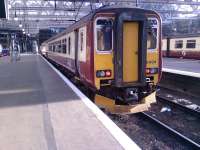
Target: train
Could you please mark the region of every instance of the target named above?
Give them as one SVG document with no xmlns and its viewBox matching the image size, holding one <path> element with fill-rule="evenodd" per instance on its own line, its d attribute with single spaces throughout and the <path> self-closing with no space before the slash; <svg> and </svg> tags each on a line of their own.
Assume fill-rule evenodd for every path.
<svg viewBox="0 0 200 150">
<path fill-rule="evenodd" d="M 0 57 L 5 56 L 9 56 L 10 54 L 9 49 L 7 48 L 3 48 L 1 44 L 0 45 Z"/>
<path fill-rule="evenodd" d="M 163 37 L 162 44 L 162 49 L 163 57 L 171 57 L 178 58 L 195 59 L 200 59 L 200 34 L 185 34 L 187 35 L 171 36 Z"/>
<path fill-rule="evenodd" d="M 152 104 L 156 102 L 155 94 L 157 85 L 161 77 L 162 62 L 161 45 L 161 18 L 155 11 L 137 8 L 127 8 L 108 6 L 95 10 L 75 23 L 66 28 L 66 30 L 62 32 L 42 43 L 40 50 L 41 54 L 51 61 L 57 64 L 66 70 L 70 76 L 72 78 L 81 82 L 87 88 L 95 93 L 94 100 L 96 104 L 112 113 L 137 113 L 149 109 Z"/>
</svg>

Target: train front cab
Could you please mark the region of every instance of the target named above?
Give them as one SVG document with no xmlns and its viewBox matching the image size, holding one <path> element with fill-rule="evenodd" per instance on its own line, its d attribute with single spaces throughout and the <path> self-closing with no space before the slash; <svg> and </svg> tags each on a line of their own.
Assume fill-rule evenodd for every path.
<svg viewBox="0 0 200 150">
<path fill-rule="evenodd" d="M 95 53 L 94 57 L 95 67 L 94 71 L 95 75 L 95 83 L 97 88 L 101 89 L 106 89 L 106 86 L 113 90 L 110 93 L 114 91 L 115 97 L 111 98 L 105 97 L 101 95 L 96 95 L 95 101 L 98 105 L 107 109 L 111 112 L 116 113 L 133 113 L 140 112 L 146 110 L 150 107 L 150 104 L 155 102 L 155 86 L 159 79 L 161 63 L 160 48 L 160 25 L 159 18 L 155 18 L 158 16 L 148 16 L 147 20 L 147 14 L 143 13 L 129 12 L 124 12 L 119 14 L 114 18 L 112 14 L 104 14 L 104 17 L 96 17 L 94 24 Z M 98 51 L 102 46 L 98 46 L 99 42 L 103 42 L 99 38 L 102 36 L 98 32 L 102 22 L 102 24 L 107 24 L 104 30 L 106 31 L 107 36 L 109 35 L 110 39 L 103 39 L 106 41 L 103 48 L 107 47 L 106 51 Z M 126 105 L 118 105 L 116 99 L 123 101 Z"/>
</svg>

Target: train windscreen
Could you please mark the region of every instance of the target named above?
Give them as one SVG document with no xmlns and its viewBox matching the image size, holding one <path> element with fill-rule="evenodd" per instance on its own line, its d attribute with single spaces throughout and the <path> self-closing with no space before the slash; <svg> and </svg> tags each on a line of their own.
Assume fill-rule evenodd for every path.
<svg viewBox="0 0 200 150">
<path fill-rule="evenodd" d="M 158 34 L 158 23 L 157 19 L 151 18 L 148 20 L 148 24 L 147 37 L 147 49 L 150 50 L 155 50 L 157 48 Z"/>
<path fill-rule="evenodd" d="M 97 50 L 100 51 L 108 51 L 112 50 L 112 20 L 104 19 L 98 19 L 96 24 L 97 42 Z"/>
</svg>

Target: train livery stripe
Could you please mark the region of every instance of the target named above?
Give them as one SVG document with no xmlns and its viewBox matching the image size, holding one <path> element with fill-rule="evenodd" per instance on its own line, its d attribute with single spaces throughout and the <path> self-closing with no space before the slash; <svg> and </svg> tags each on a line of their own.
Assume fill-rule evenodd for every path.
<svg viewBox="0 0 200 150">
<path fill-rule="evenodd" d="M 112 135 L 121 145 L 125 150 L 140 150 L 142 149 L 128 137 L 118 126 L 103 113 L 100 109 L 85 96 L 73 83 L 69 80 L 59 71 L 51 64 L 45 59 L 40 55 L 49 66 L 56 72 L 69 87 L 76 93 L 85 104 L 95 115 L 101 122 L 109 131 Z"/>
<path fill-rule="evenodd" d="M 181 75 L 189 76 L 193 77 L 200 78 L 200 73 L 194 72 L 185 71 L 172 69 L 166 68 L 162 68 L 163 73 L 164 72 L 167 72 Z"/>
</svg>

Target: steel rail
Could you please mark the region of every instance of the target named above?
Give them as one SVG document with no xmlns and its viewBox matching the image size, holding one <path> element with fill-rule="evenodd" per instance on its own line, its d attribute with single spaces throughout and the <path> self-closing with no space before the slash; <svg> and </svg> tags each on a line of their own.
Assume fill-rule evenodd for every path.
<svg viewBox="0 0 200 150">
<path fill-rule="evenodd" d="M 198 111 L 194 109 L 192 109 L 188 107 L 187 106 L 173 101 L 159 95 L 155 96 L 159 99 L 156 99 L 162 103 L 166 103 L 175 107 L 179 107 L 178 108 L 192 114 L 198 117 L 200 117 L 200 111 Z"/>
<path fill-rule="evenodd" d="M 143 115 L 147 118 L 154 122 L 160 126 L 166 129 L 172 133 L 173 135 L 177 136 L 182 139 L 186 142 L 192 146 L 194 147 L 192 148 L 199 149 L 200 149 L 200 144 L 197 143 L 187 137 L 183 135 L 179 132 L 173 129 L 167 125 L 163 123 L 155 118 L 144 112 L 141 112 L 142 116 Z"/>
</svg>

